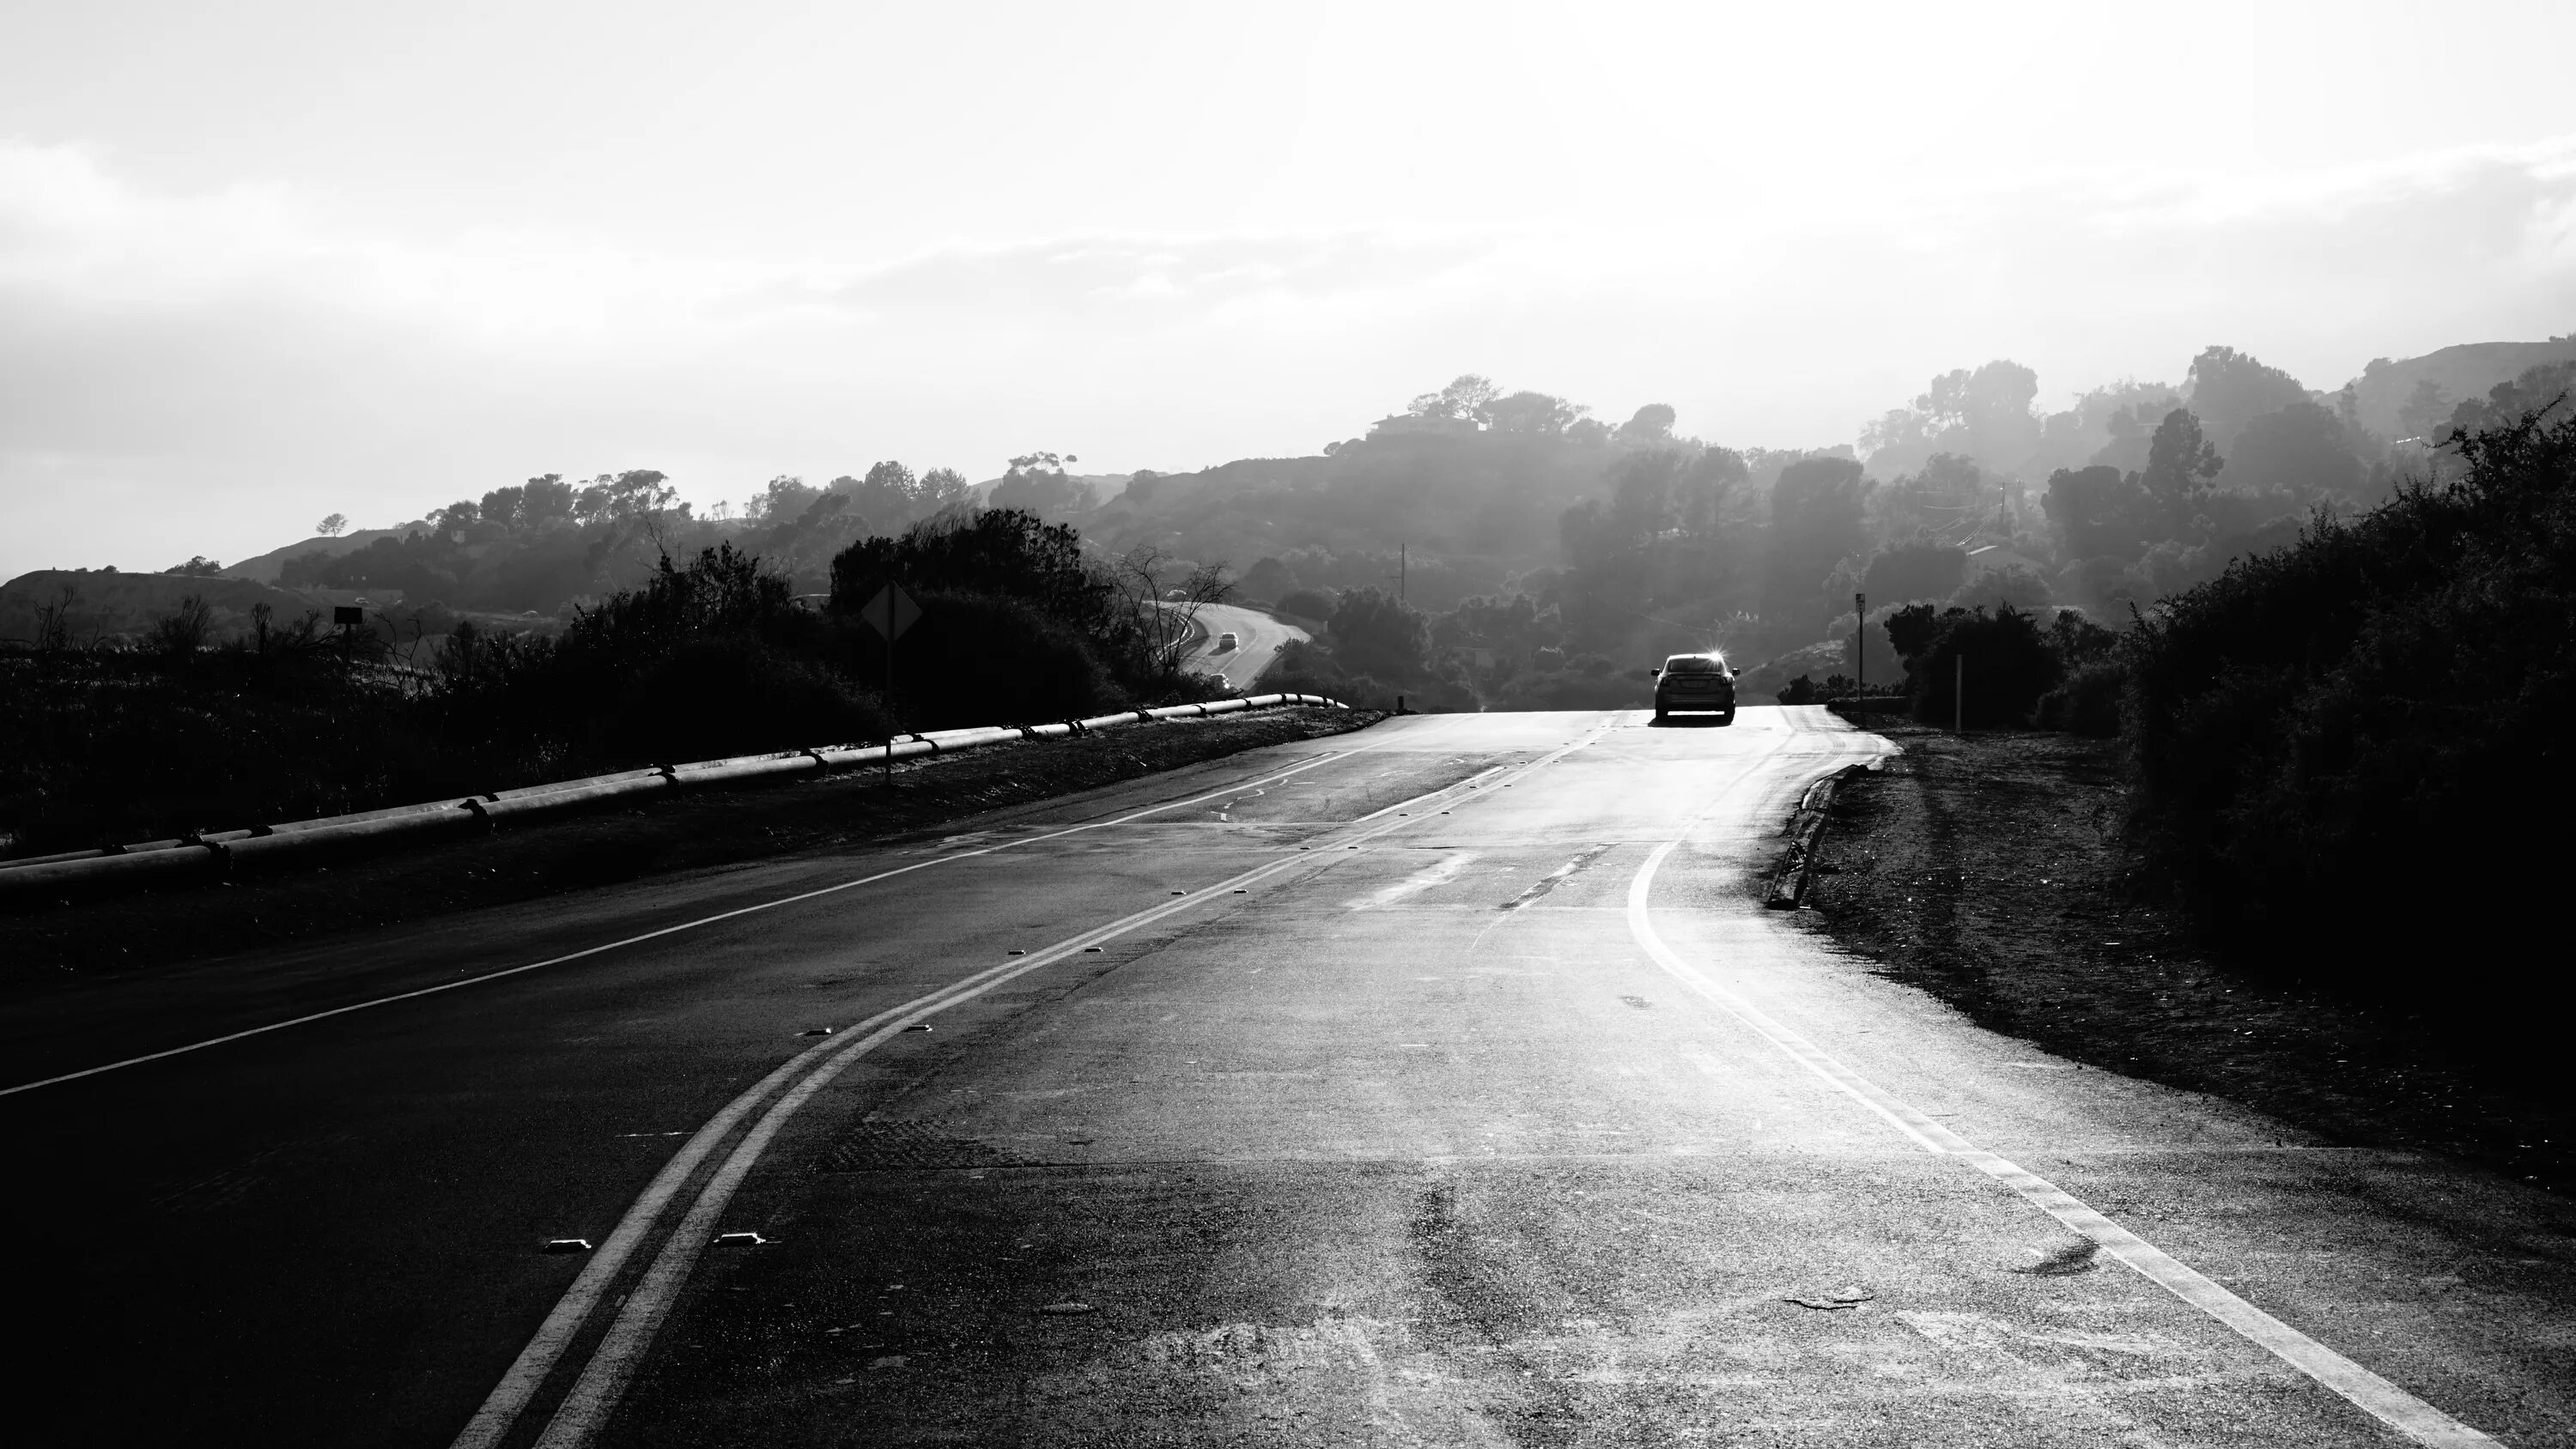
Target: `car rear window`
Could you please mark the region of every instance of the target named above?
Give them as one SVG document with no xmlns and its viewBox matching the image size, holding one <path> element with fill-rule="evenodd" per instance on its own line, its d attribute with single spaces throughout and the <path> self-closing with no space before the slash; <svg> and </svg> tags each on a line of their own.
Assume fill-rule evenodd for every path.
<svg viewBox="0 0 2576 1449">
<path fill-rule="evenodd" d="M 1671 656 L 1664 667 L 1666 674 L 1706 674 L 1720 672 L 1723 668 L 1723 661 L 1708 655 Z"/>
</svg>

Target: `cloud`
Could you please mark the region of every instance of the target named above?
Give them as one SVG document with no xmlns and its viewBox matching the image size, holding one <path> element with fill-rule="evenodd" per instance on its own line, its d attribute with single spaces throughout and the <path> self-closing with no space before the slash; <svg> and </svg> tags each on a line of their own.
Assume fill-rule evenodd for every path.
<svg viewBox="0 0 2576 1449">
<path fill-rule="evenodd" d="M 346 228 L 308 198 L 271 186 L 174 195 L 134 187 L 91 151 L 0 140 L 0 577 L 49 562 L 147 563 L 268 549 L 323 512 L 402 517 L 534 472 L 662 466 L 698 499 L 745 495 L 772 472 L 848 472 L 884 456 L 990 473 L 1009 453 L 1054 446 L 1112 466 L 1178 467 L 1316 448 L 1463 370 L 1571 395 L 1609 415 L 1667 400 L 1701 436 L 1768 445 L 1838 441 L 1939 370 L 2010 355 L 2039 369 L 2052 395 L 2124 375 L 2175 377 L 2200 346 L 2227 341 L 2330 387 L 2374 356 L 2576 327 L 2576 137 L 2533 146 L 2459 149 L 2265 178 L 2083 175 L 1900 196 L 1808 214 L 1748 194 L 1697 198 L 1686 209 L 1560 180 L 1561 213 L 1544 225 L 1119 232 L 962 239 L 896 256 L 732 259 L 527 229 L 393 236 Z"/>
</svg>

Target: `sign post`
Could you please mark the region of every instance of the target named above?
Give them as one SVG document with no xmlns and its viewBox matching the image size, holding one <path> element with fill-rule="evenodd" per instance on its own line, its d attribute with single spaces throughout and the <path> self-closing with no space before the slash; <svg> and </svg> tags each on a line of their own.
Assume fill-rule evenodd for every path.
<svg viewBox="0 0 2576 1449">
<path fill-rule="evenodd" d="M 883 637 L 886 644 L 884 706 L 887 712 L 889 734 L 885 745 L 884 782 L 889 791 L 893 786 L 892 773 L 893 724 L 892 699 L 895 641 L 921 617 L 922 609 L 897 583 L 887 582 L 860 611 L 861 618 Z"/>
<path fill-rule="evenodd" d="M 1866 649 L 1865 630 L 1866 604 L 1865 593 L 1855 592 L 1856 627 L 1855 632 L 1855 695 L 1865 696 L 1865 653 Z M 1865 708 L 1864 704 L 1854 708 Z"/>
</svg>

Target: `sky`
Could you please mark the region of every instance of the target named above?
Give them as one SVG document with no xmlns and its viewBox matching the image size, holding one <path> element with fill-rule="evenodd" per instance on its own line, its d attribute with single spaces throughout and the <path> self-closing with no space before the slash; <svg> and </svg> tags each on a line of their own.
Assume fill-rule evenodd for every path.
<svg viewBox="0 0 2576 1449">
<path fill-rule="evenodd" d="M 918 5 L 450 0 L 450 4 L 17 2 L 0 46 L 0 571 L 238 558 L 300 539 L 325 512 L 380 527 L 529 476 L 660 468 L 700 506 L 748 497 L 778 473 L 820 481 L 889 458 L 991 478 L 1014 452 L 1075 453 L 1079 472 L 1192 469 L 1239 457 L 1307 455 L 1466 371 L 1573 398 L 1615 422 L 1649 401 L 1676 406 L 1682 432 L 1741 447 L 1836 444 L 1946 370 L 2009 356 L 2039 371 L 2044 405 L 2121 378 L 2176 381 L 2201 347 L 2224 342 L 2331 389 L 2376 357 L 2576 332 L 2576 112 L 2563 99 L 2576 5 L 1870 5 Z"/>
</svg>

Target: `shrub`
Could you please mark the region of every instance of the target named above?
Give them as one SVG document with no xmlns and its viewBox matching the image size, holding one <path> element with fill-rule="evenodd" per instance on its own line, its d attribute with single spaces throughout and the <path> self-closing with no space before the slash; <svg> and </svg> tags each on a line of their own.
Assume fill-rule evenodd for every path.
<svg viewBox="0 0 2576 1449">
<path fill-rule="evenodd" d="M 1941 616 L 1936 631 L 1906 663 L 1917 720 L 1944 725 L 1956 718 L 1974 727 L 2018 726 L 2027 723 L 2041 696 L 2057 684 L 2063 669 L 2032 617 L 2006 605 L 1990 616 L 1982 610 L 1952 610 Z M 1962 661 L 1966 688 L 1964 713 L 1955 709 Z"/>
<path fill-rule="evenodd" d="M 2034 612 L 2049 606 L 2053 596 L 2052 586 L 2029 567 L 2017 564 L 2006 567 L 1983 570 L 1962 584 L 1948 599 L 1953 607 L 1998 609 L 2015 608 Z"/>
<path fill-rule="evenodd" d="M 1163 662 L 1154 657 L 1154 634 L 1137 616 L 1137 607 L 1110 576 L 1083 554 L 1079 533 L 1068 525 L 1051 525 L 1027 511 L 996 509 L 973 513 L 943 513 L 913 524 L 899 538 L 870 537 L 853 544 L 832 560 L 830 611 L 853 619 L 884 585 L 898 581 L 918 600 L 930 592 L 1014 600 L 1071 628 L 1106 667 L 1139 680 L 1165 672 Z"/>
<path fill-rule="evenodd" d="M 212 632 L 212 608 L 202 595 L 190 594 L 183 597 L 172 613 L 154 622 L 147 635 L 147 647 L 169 654 L 192 654 L 209 643 Z"/>
<path fill-rule="evenodd" d="M 1295 639 L 1283 645 L 1253 686 L 1256 692 L 1310 693 L 1324 695 L 1356 708 L 1392 710 L 1395 705 L 1395 689 L 1367 675 L 1355 675 L 1345 669 L 1329 650 L 1311 641 Z"/>
<path fill-rule="evenodd" d="M 1391 595 L 1370 587 L 1343 592 L 1330 621 L 1333 654 L 1351 671 L 1407 681 L 1429 674 L 1430 632 L 1426 618 Z"/>
<path fill-rule="evenodd" d="M 1276 607 L 1280 612 L 1307 619 L 1326 620 L 1332 617 L 1337 605 L 1330 595 L 1314 589 L 1296 589 L 1285 594 L 1277 600 Z"/>
<path fill-rule="evenodd" d="M 2104 658 L 2078 665 L 2039 700 L 2032 721 L 2041 728 L 2105 738 L 2118 735 L 2121 727 L 2121 703 L 2128 681 L 2128 669 L 2124 661 Z"/>
<path fill-rule="evenodd" d="M 2511 940 L 2519 912 L 2434 912 L 2407 904 L 2475 859 L 2480 898 L 2532 901 L 2562 873 L 2559 852 L 2484 849 L 2503 820 L 2561 823 L 2576 800 L 2564 756 L 2564 722 L 2576 700 L 2576 420 L 2534 415 L 2454 440 L 2466 470 L 2448 486 L 2416 485 L 2349 523 L 2320 516 L 2291 547 L 2241 560 L 2220 577 L 2169 600 L 2135 632 L 2130 736 L 2138 778 L 2132 824 L 2141 842 L 2222 933 L 2300 948 L 2265 959 L 2308 963 L 2358 992 L 2408 988 L 2425 952 L 2447 962 L 2443 991 L 2416 998 L 2491 1023 L 2530 1025 L 2512 999 L 2539 986 L 2536 960 Z"/>
<path fill-rule="evenodd" d="M 427 727 L 416 700 L 380 684 L 367 665 L 347 663 L 336 649 L 289 652 L 227 648 L 176 655 L 137 650 L 80 650 L 49 655 L 0 653 L 0 830 L 13 854 L 37 854 L 367 808 L 510 784 L 475 751 L 441 739 Z"/>
<path fill-rule="evenodd" d="M 886 738 L 890 723 L 877 698 L 859 691 L 847 676 L 814 660 L 795 656 L 750 636 L 706 635 L 690 640 L 632 679 L 603 726 L 600 743 L 616 759 L 673 762 Z"/>
<path fill-rule="evenodd" d="M 923 616 L 895 646 L 891 705 L 913 728 L 926 729 L 985 723 L 1035 722 L 1080 717 L 1129 706 L 1130 700 L 1084 635 L 1065 622 L 1019 599 L 967 592 L 924 590 L 918 596 Z M 838 655 L 856 679 L 883 688 L 887 646 L 872 628 L 855 619 L 836 620 Z"/>
</svg>

